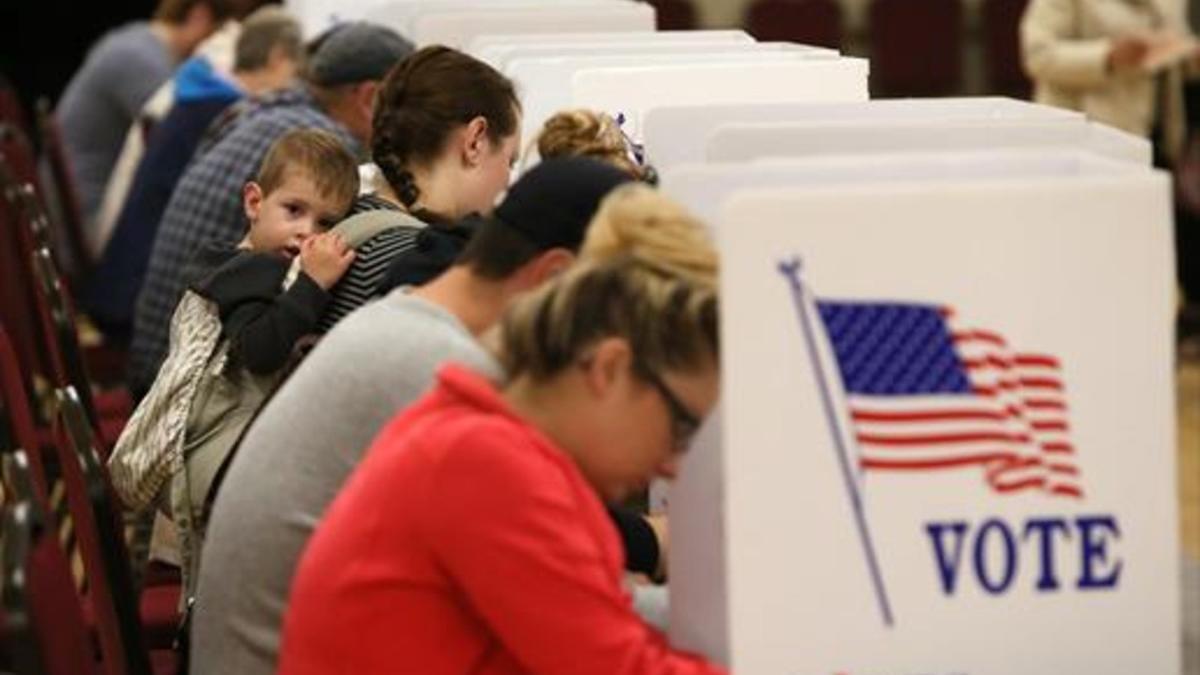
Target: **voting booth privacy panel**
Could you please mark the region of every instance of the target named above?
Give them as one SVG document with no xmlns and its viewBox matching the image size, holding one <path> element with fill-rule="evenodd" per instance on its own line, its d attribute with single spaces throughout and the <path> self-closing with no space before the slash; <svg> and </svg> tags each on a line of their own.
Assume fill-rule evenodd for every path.
<svg viewBox="0 0 1200 675">
<path fill-rule="evenodd" d="M 1107 133 L 1103 141 L 1097 143 L 1095 132 L 1101 125 L 1081 120 L 1064 119 L 980 121 L 968 120 L 841 121 L 833 122 L 754 124 L 727 124 L 716 128 L 704 142 L 707 161 L 747 161 L 759 158 L 863 153 L 867 152 L 948 151 L 984 147 L 994 148 L 1083 147 L 1115 159 L 1133 162 L 1148 166 L 1150 162 L 1148 143 L 1127 134 L 1115 142 Z"/>
<path fill-rule="evenodd" d="M 679 164 L 709 160 L 740 160 L 769 155 L 795 155 L 814 150 L 847 153 L 884 151 L 869 132 L 848 125 L 872 125 L 878 128 L 907 126 L 919 129 L 885 134 L 885 139 L 894 149 L 933 150 L 939 142 L 946 148 L 961 149 L 974 145 L 1015 146 L 1035 144 L 1048 136 L 1053 140 L 1077 140 L 1086 135 L 1090 146 L 1105 155 L 1124 158 L 1149 165 L 1151 152 L 1148 141 L 1102 125 L 1089 124 L 1080 113 L 1000 97 L 874 100 L 848 103 L 798 104 L 751 104 L 739 101 L 720 105 L 689 105 L 669 104 L 646 111 L 644 137 L 647 153 L 661 169 Z M 992 139 L 985 133 L 960 131 L 950 135 L 938 134 L 938 128 L 949 126 L 982 128 L 1057 127 L 1058 131 L 1018 131 Z M 774 142 L 776 137 L 796 127 L 820 125 L 847 125 L 831 133 L 829 141 L 820 141 L 822 135 L 798 129 L 797 138 Z M 742 131 L 753 124 L 758 131 Z M 933 139 L 913 138 L 916 133 Z M 732 126 L 737 132 L 726 132 Z"/>
<path fill-rule="evenodd" d="M 582 70 L 574 74 L 571 81 L 572 106 L 602 110 L 614 114 L 623 114 L 627 123 L 624 128 L 636 140 L 642 140 L 641 119 L 646 110 L 670 104 L 679 105 L 740 102 L 756 103 L 865 101 L 868 97 L 867 82 L 869 67 L 865 60 L 853 58 L 815 58 L 784 62 L 748 63 L 709 63 L 705 64 L 644 67 L 617 67 Z M 778 82 L 787 82 L 789 86 L 779 86 Z"/>
<path fill-rule="evenodd" d="M 742 191 L 725 202 L 717 229 L 722 268 L 722 412 L 702 434 L 672 492 L 672 638 L 675 643 L 714 655 L 742 673 L 969 673 L 973 675 L 1092 673 L 1179 673 L 1180 662 L 1171 352 L 1171 191 L 1166 174 L 1083 162 L 1061 168 L 1046 162 L 1026 175 Z"/>
<path fill-rule="evenodd" d="M 743 102 L 733 102 L 722 104 L 665 105 L 646 112 L 644 141 L 660 166 L 705 160 L 703 142 L 721 125 L 741 123 L 790 123 L 839 120 L 954 120 L 969 119 L 986 120 L 1083 118 L 1082 114 L 1002 97 L 960 97 L 920 99 L 887 99 L 848 103 L 804 104 L 754 104 Z"/>
<path fill-rule="evenodd" d="M 682 75 L 668 86 L 672 92 L 682 90 L 689 78 L 705 74 L 707 67 L 725 66 L 717 71 L 708 70 L 716 78 L 709 81 L 714 88 L 733 88 L 735 82 L 758 77 L 757 67 L 815 61 L 839 61 L 837 52 L 786 43 L 727 43 L 719 44 L 698 42 L 672 45 L 619 45 L 616 49 L 599 47 L 595 53 L 511 57 L 503 71 L 514 81 L 523 101 L 523 138 L 534 138 L 546 120 L 558 111 L 578 106 L 576 100 L 594 95 L 592 91 L 572 89 L 576 76 L 590 71 L 623 68 L 637 68 L 640 77 L 652 77 L 650 71 L 657 68 L 686 69 L 689 74 Z M 624 115 L 626 133 L 637 133 L 634 118 L 638 117 L 643 106 L 653 104 L 654 99 L 643 103 L 647 95 L 628 89 L 621 97 L 621 109 L 607 112 Z M 858 68 L 840 63 L 840 78 L 847 86 L 831 88 L 835 92 L 857 91 L 864 77 L 859 75 Z M 776 98 L 822 100 L 845 100 L 821 96 L 813 87 L 798 87 L 792 91 L 776 93 Z M 816 76 L 831 77 L 826 72 Z"/>
<path fill-rule="evenodd" d="M 521 1 L 512 3 L 493 0 L 489 2 L 449 3 L 444 1 L 437 3 L 416 3 L 418 10 L 405 13 L 403 5 L 391 4 L 378 7 L 366 13 L 367 18 L 392 26 L 409 37 L 418 45 L 442 44 L 464 50 L 479 35 L 503 33 L 530 33 L 575 31 L 650 32 L 655 29 L 656 13 L 651 5 L 630 0 L 582 0 L 543 2 Z"/>
<path fill-rule="evenodd" d="M 421 45 L 440 43 L 464 49 L 478 35 L 502 33 L 533 33 L 551 31 L 653 31 L 655 27 L 655 11 L 650 5 L 627 0 L 289 0 L 288 7 L 300 18 L 306 34 L 311 37 L 338 23 L 365 19 L 388 25 Z"/>
<path fill-rule="evenodd" d="M 704 223 L 718 223 L 722 204 L 732 195 L 749 189 L 797 187 L 812 188 L 823 185 L 843 185 L 849 183 L 886 184 L 943 182 L 967 179 L 1043 176 L 1052 178 L 1083 173 L 1137 173 L 1146 170 L 1142 166 L 1097 155 L 1085 148 L 1027 148 L 992 150 L 982 148 L 958 152 L 920 152 L 884 154 L 826 155 L 767 159 L 741 163 L 729 162 L 699 163 L 670 166 L 662 170 L 660 189 L 684 205 Z"/>
<path fill-rule="evenodd" d="M 615 33 L 609 32 L 577 31 L 554 33 L 503 33 L 480 35 L 473 39 L 468 49 L 473 55 L 490 62 L 490 56 L 494 53 L 502 56 L 507 49 L 520 46 L 529 47 L 578 44 L 576 42 L 594 43 L 610 40 L 624 42 L 647 41 L 660 42 L 716 41 L 753 42 L 754 38 L 744 30 L 668 30 L 664 31 Z"/>
<path fill-rule="evenodd" d="M 571 33 L 567 39 L 557 38 L 521 43 L 488 41 L 481 44 L 480 40 L 473 40 L 468 51 L 502 71 L 515 59 L 530 58 L 608 55 L 634 53 L 663 53 L 702 52 L 711 48 L 741 46 L 753 49 L 754 45 L 773 44 L 756 42 L 742 31 L 681 31 L 644 33 L 630 32 L 606 33 Z"/>
</svg>

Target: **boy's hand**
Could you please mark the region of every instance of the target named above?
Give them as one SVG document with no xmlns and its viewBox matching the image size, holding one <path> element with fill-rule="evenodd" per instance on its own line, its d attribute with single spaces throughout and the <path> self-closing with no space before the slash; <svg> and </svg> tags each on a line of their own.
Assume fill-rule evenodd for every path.
<svg viewBox="0 0 1200 675">
<path fill-rule="evenodd" d="M 355 258 L 355 252 L 347 246 L 340 234 L 329 232 L 307 238 L 301 245 L 300 260 L 301 269 L 323 289 L 328 290 L 343 276 Z"/>
</svg>

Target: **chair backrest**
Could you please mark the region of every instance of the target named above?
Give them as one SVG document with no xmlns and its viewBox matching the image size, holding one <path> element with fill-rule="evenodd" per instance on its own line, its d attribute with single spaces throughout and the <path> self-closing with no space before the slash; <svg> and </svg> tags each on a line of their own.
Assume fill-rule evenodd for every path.
<svg viewBox="0 0 1200 675">
<path fill-rule="evenodd" d="M 0 72 L 0 123 L 9 123 L 28 133 L 28 121 L 19 94 L 9 79 Z"/>
<path fill-rule="evenodd" d="M 93 263 L 84 232 L 83 217 L 74 178 L 64 146 L 60 129 L 47 100 L 40 99 L 37 106 L 37 124 L 43 153 L 48 163 L 51 182 L 46 197 L 50 199 L 52 193 L 58 207 L 55 211 L 61 218 L 61 230 L 65 238 L 66 250 L 61 252 L 70 257 L 74 278 L 85 278 Z"/>
<path fill-rule="evenodd" d="M 10 168 L 18 183 L 25 183 L 36 184 L 37 180 L 36 163 L 35 155 L 31 139 L 26 130 L 20 126 L 0 120 L 0 154 L 5 155 L 6 163 Z"/>
<path fill-rule="evenodd" d="M 48 358 L 37 322 L 37 301 L 30 265 L 31 256 L 36 247 L 24 220 L 21 194 L 22 188 L 9 164 L 8 155 L 0 151 L 0 321 L 6 324 L 18 356 L 27 374 L 48 372 Z"/>
<path fill-rule="evenodd" d="M 32 260 L 40 314 L 49 348 L 54 384 L 59 387 L 71 386 L 75 387 L 92 428 L 99 429 L 99 419 L 92 396 L 91 379 L 88 374 L 78 336 L 74 309 L 52 255 L 43 245 L 34 252 Z"/>
<path fill-rule="evenodd" d="M 871 87 L 873 96 L 893 97 L 900 96 L 944 96 L 958 93 L 962 80 L 963 28 L 963 10 L 959 0 L 872 0 L 869 15 L 872 57 Z"/>
<path fill-rule="evenodd" d="M 110 675 L 150 675 L 150 669 L 127 551 L 120 524 L 120 518 L 105 469 L 98 453 L 94 435 L 79 397 L 72 387 L 56 389 L 57 418 L 60 441 L 57 445 L 69 510 L 74 523 L 88 585 L 88 598 L 92 602 L 106 673 Z"/>
<path fill-rule="evenodd" d="M 36 423 L 32 412 L 30 391 L 5 327 L 4 322 L 0 320 L 0 405 L 3 409 L 16 446 L 25 449 L 30 470 L 33 491 L 43 502 L 48 496 L 45 468 L 42 455 L 42 449 L 36 430 Z"/>
<path fill-rule="evenodd" d="M 91 639 L 66 557 L 55 536 L 55 529 L 42 501 L 34 491 L 30 466 L 24 453 L 19 451 L 4 457 L 5 488 L 8 493 L 3 515 L 3 589 L 0 601 L 3 607 L 2 638 L 4 651 L 17 675 L 96 675 L 98 669 Z"/>
<path fill-rule="evenodd" d="M 985 63 L 989 93 L 1029 99 L 1032 89 L 1032 83 L 1022 67 L 1019 28 L 1028 0 L 984 0 L 981 9 Z"/>
<path fill-rule="evenodd" d="M 836 49 L 840 49 L 843 33 L 843 12 L 838 0 L 759 0 L 748 7 L 745 18 L 746 30 L 762 41 L 790 41 Z"/>
<path fill-rule="evenodd" d="M 658 30 L 694 30 L 697 25 L 697 19 L 695 7 L 691 0 L 648 0 L 649 4 L 656 9 L 656 26 Z"/>
</svg>

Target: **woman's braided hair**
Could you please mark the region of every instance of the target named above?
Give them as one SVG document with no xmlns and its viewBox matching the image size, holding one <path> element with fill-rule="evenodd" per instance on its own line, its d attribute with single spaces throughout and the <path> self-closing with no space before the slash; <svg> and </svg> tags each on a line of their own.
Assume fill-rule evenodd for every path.
<svg viewBox="0 0 1200 675">
<path fill-rule="evenodd" d="M 411 207 L 421 198 L 411 168 L 432 163 L 443 150 L 452 131 L 480 116 L 488 122 L 487 135 L 494 144 L 517 131 L 520 104 L 512 82 L 489 65 L 468 55 L 445 46 L 430 46 L 415 52 L 400 63 L 388 74 L 378 93 L 373 123 L 372 158 L 405 207 Z"/>
</svg>

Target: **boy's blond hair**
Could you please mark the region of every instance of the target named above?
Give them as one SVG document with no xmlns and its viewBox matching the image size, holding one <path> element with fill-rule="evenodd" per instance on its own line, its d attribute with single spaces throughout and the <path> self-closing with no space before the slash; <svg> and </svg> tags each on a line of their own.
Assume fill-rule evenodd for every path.
<svg viewBox="0 0 1200 675">
<path fill-rule="evenodd" d="M 304 129 L 288 132 L 272 144 L 260 168 L 256 179 L 265 197 L 281 186 L 291 172 L 300 171 L 312 181 L 321 195 L 348 207 L 357 195 L 359 188 L 358 166 L 354 157 L 337 137 L 328 132 L 314 129 Z"/>
</svg>

